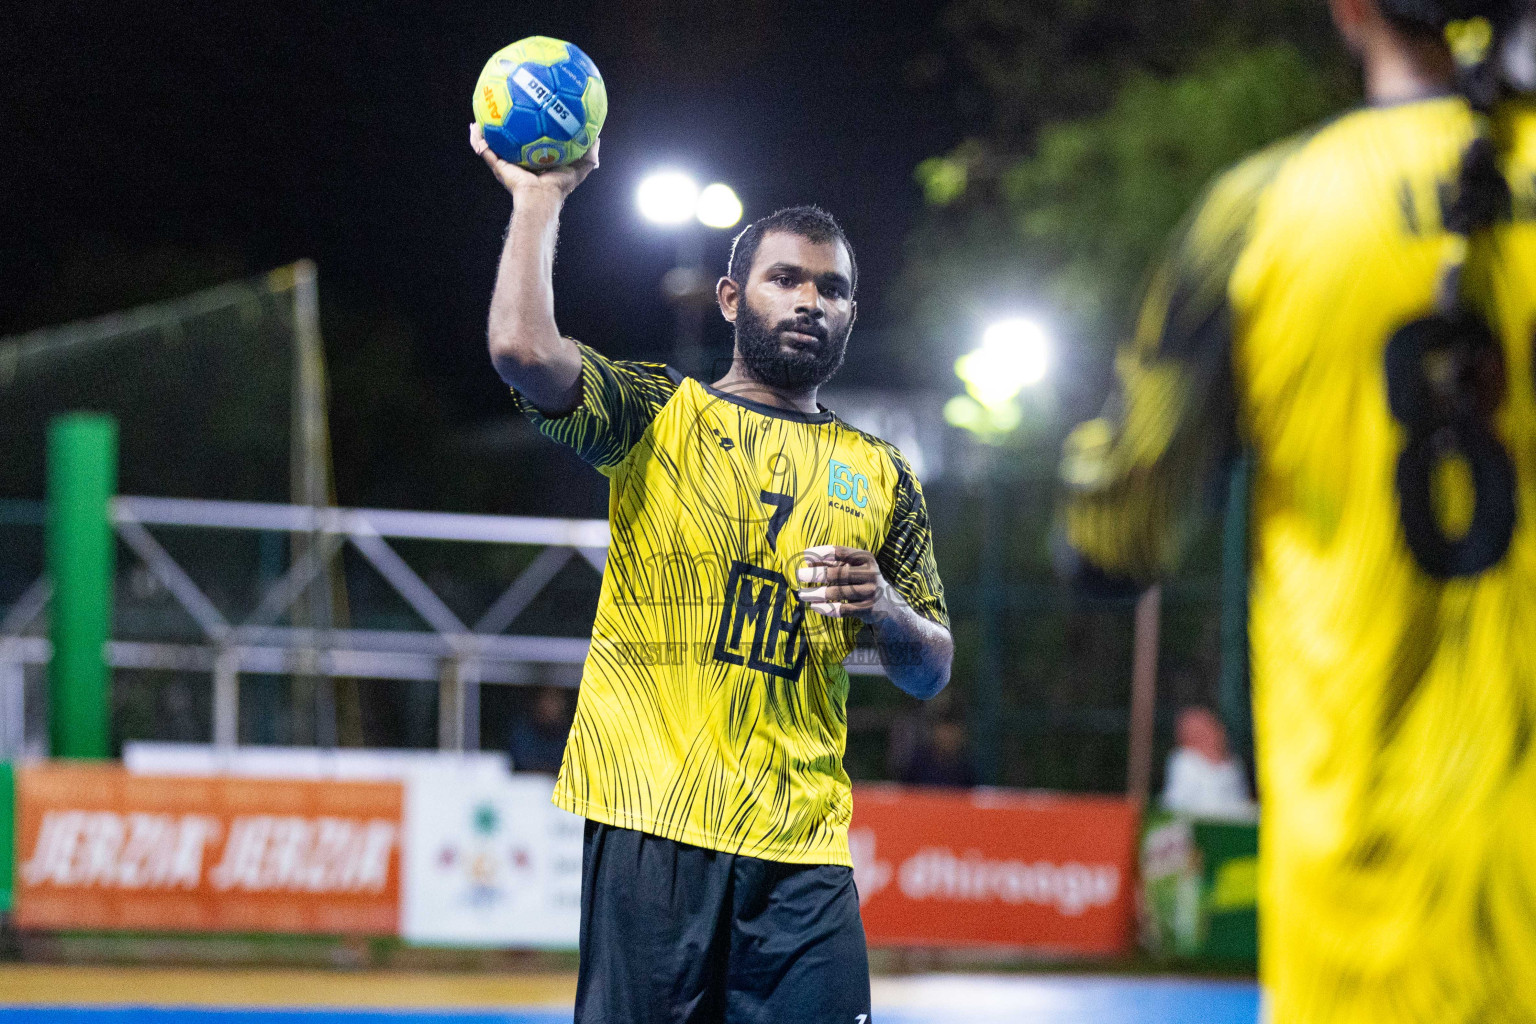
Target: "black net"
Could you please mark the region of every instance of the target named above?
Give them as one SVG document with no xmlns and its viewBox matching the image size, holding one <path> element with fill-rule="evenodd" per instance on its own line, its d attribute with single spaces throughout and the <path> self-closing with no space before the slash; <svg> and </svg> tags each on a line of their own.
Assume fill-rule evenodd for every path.
<svg viewBox="0 0 1536 1024">
<path fill-rule="evenodd" d="M 230 284 L 173 301 L 0 341 L 0 498 L 41 499 L 44 495 L 46 439 L 49 421 L 64 413 L 83 411 L 111 414 L 120 427 L 119 493 L 286 502 L 290 492 L 289 456 L 294 340 L 292 273 L 281 271 L 259 278 Z"/>
</svg>

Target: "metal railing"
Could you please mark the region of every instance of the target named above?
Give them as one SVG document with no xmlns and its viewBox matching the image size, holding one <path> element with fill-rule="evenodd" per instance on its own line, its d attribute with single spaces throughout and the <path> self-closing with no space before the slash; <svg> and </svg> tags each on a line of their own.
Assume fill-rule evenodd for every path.
<svg viewBox="0 0 1536 1024">
<path fill-rule="evenodd" d="M 104 655 L 113 668 L 209 672 L 213 674 L 213 743 L 229 748 L 238 742 L 239 678 L 242 672 L 439 681 L 439 745 L 447 750 L 478 748 L 479 684 L 525 682 L 528 663 L 581 664 L 587 652 L 587 637 L 508 636 L 504 633 L 573 556 L 581 556 L 601 573 L 610 532 L 606 521 L 506 517 L 119 496 L 112 505 L 112 519 L 118 536 L 194 622 L 203 637 L 196 643 L 111 639 Z M 150 531 L 151 526 L 288 532 L 317 538 L 285 573 L 266 587 L 254 610 L 241 621 L 230 621 Z M 388 542 L 401 538 L 535 545 L 543 549 L 473 625 L 463 622 Z M 429 627 L 430 631 L 297 628 L 277 625 L 346 544 L 358 552 Z M 0 627 L 0 751 L 21 750 L 23 665 L 47 663 L 52 652 L 46 637 L 27 634 L 40 620 L 51 596 L 48 580 L 40 577 L 11 608 Z"/>
<path fill-rule="evenodd" d="M 110 510 L 117 535 L 195 624 L 202 637 L 196 643 L 112 638 L 105 647 L 110 667 L 212 673 L 213 743 L 226 749 L 238 744 L 241 673 L 436 681 L 439 685 L 438 741 L 443 750 L 479 749 L 479 685 L 527 683 L 529 664 L 582 664 L 590 638 L 506 634 L 568 563 L 579 557 L 602 573 L 610 537 L 607 521 L 338 508 L 168 498 L 118 497 Z M 173 527 L 289 533 L 313 538 L 287 571 L 266 586 L 254 609 L 240 621 L 230 621 L 148 528 Z M 526 545 L 542 549 L 472 624 L 461 619 L 391 545 L 390 540 L 425 540 Z M 278 625 L 314 584 L 324 584 L 328 565 L 348 544 L 377 571 L 431 630 L 303 628 Z M 39 577 L 0 619 L 0 759 L 23 750 L 24 667 L 48 663 L 52 646 L 39 629 L 50 598 L 48 579 Z M 879 662 L 853 660 L 846 667 L 855 674 L 882 674 Z"/>
</svg>

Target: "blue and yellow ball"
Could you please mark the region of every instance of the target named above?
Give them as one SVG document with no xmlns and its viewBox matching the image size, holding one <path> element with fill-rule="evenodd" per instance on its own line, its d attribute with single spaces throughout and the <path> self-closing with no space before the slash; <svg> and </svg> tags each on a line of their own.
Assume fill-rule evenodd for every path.
<svg viewBox="0 0 1536 1024">
<path fill-rule="evenodd" d="M 572 163 L 586 154 L 596 141 L 607 114 L 607 97 L 603 78 L 593 61 L 574 44 L 543 36 L 532 36 L 506 46 L 493 55 L 479 75 L 472 103 L 475 118 L 491 150 L 504 159 L 536 171 Z"/>
</svg>

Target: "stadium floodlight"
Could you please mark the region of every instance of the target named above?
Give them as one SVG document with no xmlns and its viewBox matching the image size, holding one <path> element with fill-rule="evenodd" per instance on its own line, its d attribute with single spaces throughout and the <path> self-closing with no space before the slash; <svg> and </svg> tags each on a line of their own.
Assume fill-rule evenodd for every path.
<svg viewBox="0 0 1536 1024">
<path fill-rule="evenodd" d="M 733 227 L 740 221 L 743 214 L 743 205 L 734 191 L 727 185 L 718 182 L 706 186 L 698 197 L 696 216 L 701 223 L 708 227 L 720 229 L 727 229 Z"/>
<path fill-rule="evenodd" d="M 985 330 L 979 347 L 956 360 L 955 371 L 973 398 L 985 408 L 994 409 L 1009 403 L 1025 388 L 1043 381 L 1050 366 L 1050 340 L 1044 328 L 1036 321 L 1021 316 L 995 322 Z"/>
<path fill-rule="evenodd" d="M 680 225 L 692 219 L 698 207 L 701 192 L 695 181 L 681 171 L 661 171 L 651 174 L 642 180 L 637 191 L 637 205 L 642 216 L 653 223 L 668 226 Z"/>
</svg>

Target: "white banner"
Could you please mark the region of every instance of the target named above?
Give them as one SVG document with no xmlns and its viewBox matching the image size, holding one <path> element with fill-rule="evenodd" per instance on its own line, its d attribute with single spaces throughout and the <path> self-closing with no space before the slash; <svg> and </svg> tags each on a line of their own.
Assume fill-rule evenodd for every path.
<svg viewBox="0 0 1536 1024">
<path fill-rule="evenodd" d="M 419 768 L 409 777 L 406 793 L 401 933 L 409 942 L 493 947 L 574 948 L 578 942 L 583 820 L 555 807 L 550 801 L 554 783 L 552 777 L 465 772 L 447 765 Z"/>
<path fill-rule="evenodd" d="M 354 780 L 398 780 L 404 783 L 400 926 L 403 938 L 421 944 L 497 947 L 575 948 L 578 939 L 583 820 L 552 805 L 553 778 L 547 776 L 510 774 L 506 754 L 485 752 L 459 754 L 420 750 L 375 750 L 253 747 L 219 750 L 203 744 L 125 743 L 124 762 L 136 774 Z"/>
<path fill-rule="evenodd" d="M 434 770 L 443 765 L 455 765 L 459 771 L 500 777 L 509 773 L 510 759 L 506 753 L 483 751 L 449 752 L 421 749 L 380 749 L 253 746 L 222 748 L 207 744 L 148 741 L 126 741 L 123 746 L 123 764 L 133 774 L 192 776 L 230 776 L 264 778 L 327 779 L 362 781 L 409 781 L 419 769 Z"/>
</svg>

